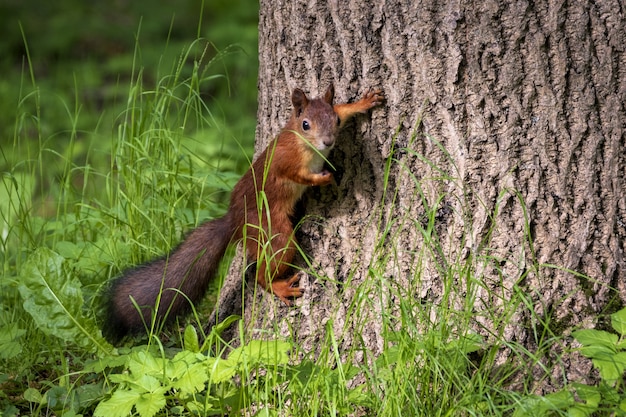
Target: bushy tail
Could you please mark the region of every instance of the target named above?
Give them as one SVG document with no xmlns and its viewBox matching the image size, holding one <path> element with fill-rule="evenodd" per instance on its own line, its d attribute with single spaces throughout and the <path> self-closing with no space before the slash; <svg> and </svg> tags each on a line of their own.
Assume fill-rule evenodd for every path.
<svg viewBox="0 0 626 417">
<path fill-rule="evenodd" d="M 168 321 L 186 313 L 191 309 L 187 297 L 195 304 L 203 297 L 210 281 L 214 276 L 233 235 L 233 229 L 228 215 L 203 224 L 190 233 L 184 241 L 167 256 L 129 270 L 113 281 L 109 290 L 107 304 L 108 313 L 104 327 L 104 334 L 111 342 L 117 342 L 126 335 L 140 332 L 146 325 L 150 326 L 155 311 L 158 321 Z"/>
</svg>

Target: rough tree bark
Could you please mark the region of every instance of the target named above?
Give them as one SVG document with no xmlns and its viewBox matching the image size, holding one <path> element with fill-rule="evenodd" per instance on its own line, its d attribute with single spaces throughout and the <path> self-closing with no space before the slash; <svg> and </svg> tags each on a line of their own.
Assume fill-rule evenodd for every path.
<svg viewBox="0 0 626 417">
<path fill-rule="evenodd" d="M 261 0 L 259 34 L 260 65 L 257 153 L 276 135 L 290 113 L 290 91 L 297 86 L 317 97 L 333 82 L 337 101 L 354 101 L 372 85 L 384 88 L 387 104 L 349 124 L 329 157 L 336 169 L 337 185 L 309 191 L 305 198 L 305 220 L 298 234 L 301 246 L 312 263 L 302 280 L 307 292 L 290 310 L 268 295 L 246 291 L 245 299 L 248 328 L 294 335 L 304 348 L 314 350 L 331 326 L 345 347 L 358 342 L 375 352 L 381 349 L 380 309 L 399 304 L 400 295 L 440 303 L 445 279 L 457 286 L 455 303 L 467 302 L 470 290 L 460 278 L 442 276 L 440 255 L 416 256 L 428 241 L 419 228 L 432 210 L 441 253 L 449 259 L 475 259 L 473 272 L 483 284 L 472 290 L 476 329 L 486 335 L 495 334 L 533 349 L 532 320 L 550 314 L 557 335 L 576 326 L 591 325 L 597 315 L 626 301 L 624 246 L 626 239 L 625 139 L 626 65 L 626 12 L 619 1 L 573 2 L 555 1 L 377 1 Z M 503 329 L 485 311 L 503 308 L 515 291 L 526 293 L 538 317 L 521 305 Z M 384 263 L 384 277 L 371 276 L 369 266 Z M 587 373 L 588 367 L 566 369 L 572 379 Z M 385 165 L 395 148 L 394 161 L 386 179 Z M 231 281 L 240 283 L 239 272 L 231 272 Z M 352 315 L 355 304 L 363 314 Z"/>
</svg>

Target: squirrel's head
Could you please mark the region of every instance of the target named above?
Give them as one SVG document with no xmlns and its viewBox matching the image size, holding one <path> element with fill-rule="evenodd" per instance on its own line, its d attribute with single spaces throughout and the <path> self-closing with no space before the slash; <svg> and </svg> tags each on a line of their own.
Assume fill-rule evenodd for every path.
<svg viewBox="0 0 626 417">
<path fill-rule="evenodd" d="M 291 128 L 297 132 L 304 139 L 318 150 L 327 153 L 334 146 L 336 137 L 340 124 L 340 120 L 337 114 L 334 112 L 332 103 L 334 96 L 334 87 L 331 83 L 323 98 L 309 99 L 303 91 L 299 89 L 294 89 L 291 98 L 293 106 L 292 123 Z"/>
</svg>

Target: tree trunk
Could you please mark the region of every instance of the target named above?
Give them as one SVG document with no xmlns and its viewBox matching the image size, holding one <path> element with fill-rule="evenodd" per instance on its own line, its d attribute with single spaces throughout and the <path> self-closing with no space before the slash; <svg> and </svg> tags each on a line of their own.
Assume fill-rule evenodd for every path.
<svg viewBox="0 0 626 417">
<path fill-rule="evenodd" d="M 298 87 L 316 97 L 334 82 L 337 102 L 354 101 L 371 87 L 382 87 L 388 99 L 383 106 L 355 119 L 343 132 L 329 158 L 336 170 L 337 185 L 311 190 L 304 197 L 304 219 L 297 236 L 311 266 L 303 261 L 305 296 L 289 309 L 269 295 L 246 290 L 245 300 L 248 328 L 293 335 L 304 349 L 312 351 L 331 329 L 344 348 L 358 343 L 376 354 L 382 347 L 382 313 L 398 311 L 404 298 L 419 299 L 424 306 L 444 304 L 473 311 L 471 326 L 486 337 L 502 338 L 536 350 L 535 329 L 542 324 L 559 337 L 577 326 L 591 326 L 599 314 L 614 311 L 626 298 L 624 252 L 626 221 L 624 120 L 626 96 L 625 11 L 618 1 L 581 2 L 471 1 L 446 2 L 426 1 L 261 1 L 259 32 L 259 94 L 257 153 L 276 135 L 290 114 L 290 90 Z M 574 380 L 587 372 L 589 367 L 569 367 L 564 359 L 565 372 Z M 240 273 L 231 272 L 230 282 L 241 282 Z M 500 313 L 509 315 L 507 320 L 496 320 Z"/>
</svg>

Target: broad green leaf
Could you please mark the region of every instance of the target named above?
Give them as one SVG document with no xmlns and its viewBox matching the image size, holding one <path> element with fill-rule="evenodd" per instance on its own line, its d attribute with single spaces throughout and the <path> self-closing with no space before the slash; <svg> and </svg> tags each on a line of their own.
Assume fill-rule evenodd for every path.
<svg viewBox="0 0 626 417">
<path fill-rule="evenodd" d="M 72 394 L 74 398 L 74 404 L 80 409 L 84 409 L 84 408 L 96 403 L 97 400 L 101 398 L 105 395 L 105 390 L 101 382 L 97 383 L 86 383 L 75 387 L 71 389 Z M 65 414 L 62 416 L 65 417 Z"/>
<path fill-rule="evenodd" d="M 532 417 L 553 415 L 548 413 L 558 410 L 564 410 L 569 407 L 575 405 L 573 394 L 567 391 L 557 391 L 559 392 L 549 394 L 545 396 L 540 396 L 532 395 L 524 399 L 515 411 L 512 417 Z"/>
<path fill-rule="evenodd" d="M 109 380 L 114 383 L 120 386 L 125 387 L 129 387 L 133 386 L 139 378 L 139 376 L 134 375 L 127 373 L 122 373 L 120 374 L 113 374 L 109 375 Z"/>
<path fill-rule="evenodd" d="M 180 378 L 189 367 L 197 363 L 202 363 L 204 359 L 203 355 L 199 358 L 197 353 L 194 353 L 187 350 L 182 350 L 175 355 L 171 360 L 169 365 L 167 369 L 167 377 L 171 379 L 176 379 Z"/>
<path fill-rule="evenodd" d="M 573 405 L 575 402 L 573 394 L 568 391 L 563 390 L 548 394 L 543 397 L 545 401 L 544 406 L 544 410 L 550 410 L 561 409 L 561 410 Z"/>
<path fill-rule="evenodd" d="M 585 356 L 589 358 L 601 357 L 603 356 L 616 354 L 616 350 L 606 346 L 600 345 L 592 345 L 588 346 L 584 346 L 580 348 L 580 352 Z"/>
<path fill-rule="evenodd" d="M 621 335 L 624 336 L 626 335 L 626 308 L 625 308 L 611 315 L 611 321 L 613 329 Z"/>
<path fill-rule="evenodd" d="M 142 351 L 137 351 L 130 354 L 127 367 L 133 375 L 140 376 L 146 374 L 156 376 L 162 376 L 165 372 L 166 360 L 154 356 L 148 352 Z"/>
<path fill-rule="evenodd" d="M 216 410 L 212 405 L 212 401 L 203 401 L 205 402 L 197 401 L 190 401 L 185 404 L 185 406 L 193 415 L 206 416 L 215 415 L 219 415 Z M 212 400 L 212 397 L 207 397 L 207 399 Z"/>
<path fill-rule="evenodd" d="M 626 369 L 626 352 L 620 352 L 613 356 L 616 363 L 620 365 L 625 369 Z"/>
<path fill-rule="evenodd" d="M 612 333 L 609 333 L 605 331 L 592 329 L 584 329 L 573 332 L 574 338 L 584 346 L 589 346 L 593 345 L 610 347 L 614 351 L 618 341 L 618 336 Z"/>
<path fill-rule="evenodd" d="M 252 416 L 255 417 L 271 417 L 278 416 L 278 414 L 276 410 L 275 409 L 271 409 L 267 407 L 264 407 L 260 409 Z"/>
<path fill-rule="evenodd" d="M 85 371 L 90 372 L 100 373 L 107 369 L 114 368 L 126 365 L 128 359 L 128 355 L 110 355 L 106 356 L 102 356 L 101 358 L 97 358 L 93 360 L 88 360 L 85 362 L 84 369 Z"/>
<path fill-rule="evenodd" d="M 619 341 L 616 347 L 618 351 L 626 350 L 626 339 L 623 339 Z"/>
<path fill-rule="evenodd" d="M 135 384 L 135 389 L 143 393 L 144 392 L 148 393 L 155 392 L 159 391 L 160 389 L 164 388 L 159 380 L 155 377 L 151 375 L 141 375 L 136 379 Z M 169 388 L 169 385 L 166 387 Z"/>
<path fill-rule="evenodd" d="M 399 361 L 401 357 L 401 353 L 400 349 L 396 344 L 386 349 L 383 354 L 378 357 L 375 362 L 377 368 L 381 369 L 386 368 L 391 365 L 396 365 Z"/>
<path fill-rule="evenodd" d="M 172 387 L 179 389 L 182 395 L 185 397 L 204 390 L 205 388 L 205 384 L 209 378 L 205 365 L 201 363 L 197 363 L 192 365 L 181 364 L 187 368 L 183 371 L 178 379 L 172 383 Z"/>
<path fill-rule="evenodd" d="M 42 404 L 44 402 L 44 398 L 40 392 L 40 391 L 34 388 L 29 388 L 27 389 L 26 389 L 23 395 L 24 399 L 32 403 Z"/>
<path fill-rule="evenodd" d="M 121 240 L 113 238 L 101 238 L 94 242 L 86 243 L 84 247 L 80 249 L 80 255 L 76 260 L 74 264 L 76 268 L 89 274 L 94 274 L 111 264 L 114 260 L 111 255 L 111 248 L 115 245 L 115 251 L 120 254 L 126 252 L 121 248 L 125 247 Z"/>
<path fill-rule="evenodd" d="M 152 417 L 164 407 L 166 403 L 165 393 L 168 391 L 164 388 L 159 388 L 155 390 L 141 395 L 135 404 L 135 407 L 141 417 Z"/>
<path fill-rule="evenodd" d="M 204 389 L 209 377 L 203 355 L 184 350 L 178 353 L 172 360 L 168 369 L 168 377 L 173 380 L 172 386 L 180 390 L 183 396 L 191 395 Z"/>
<path fill-rule="evenodd" d="M 76 344 L 90 351 L 110 352 L 114 349 L 102 336 L 99 328 L 91 317 L 86 317 L 83 313 L 83 298 L 81 288 L 81 283 L 64 268 L 64 258 L 51 250 L 42 247 L 38 249 L 29 257 L 21 271 L 21 282 L 19 286 L 19 290 L 23 300 L 24 309 L 31 315 L 40 330 L 48 334 Z"/>
<path fill-rule="evenodd" d="M 352 404 L 360 406 L 364 406 L 366 407 L 372 405 L 372 399 L 365 389 L 365 385 L 360 385 L 348 391 L 348 401 Z"/>
<path fill-rule="evenodd" d="M 228 356 L 228 360 L 240 363 L 245 360 L 246 361 L 254 364 L 259 363 L 276 365 L 277 364 L 287 364 L 289 359 L 288 352 L 291 348 L 291 344 L 284 342 L 275 340 L 273 341 L 253 340 L 244 346 L 236 349 Z"/>
<path fill-rule="evenodd" d="M 600 384 L 597 387 L 602 396 L 603 402 L 605 404 L 609 403 L 616 404 L 621 400 L 622 396 L 620 392 L 613 387 L 615 386 L 610 385 L 604 381 Z"/>
<path fill-rule="evenodd" d="M 46 401 L 47 406 L 51 409 L 54 409 L 66 403 L 68 399 L 68 387 L 59 385 L 52 385 L 46 392 L 44 396 Z"/>
<path fill-rule="evenodd" d="M 617 379 L 621 378 L 626 368 L 626 351 L 611 355 L 603 355 L 592 358 L 593 365 L 599 370 L 602 379 L 611 385 L 613 385 Z"/>
<path fill-rule="evenodd" d="M 10 359 L 19 355 L 22 351 L 22 345 L 19 341 L 26 332 L 26 330 L 19 328 L 15 322 L 7 325 L 0 327 L 0 359 Z"/>
<path fill-rule="evenodd" d="M 231 315 L 221 322 L 212 328 L 210 333 L 206 338 L 200 350 L 202 352 L 206 351 L 220 339 L 220 335 L 228 328 L 230 327 L 232 323 L 236 321 L 241 319 L 241 316 Z"/>
<path fill-rule="evenodd" d="M 592 408 L 582 404 L 577 404 L 567 409 L 567 416 L 570 417 L 590 417 L 593 413 L 596 410 Z"/>
<path fill-rule="evenodd" d="M 126 417 L 130 414 L 133 407 L 140 397 L 140 394 L 131 390 L 121 390 L 117 389 L 114 393 L 111 398 L 98 404 L 98 405 L 94 411 L 94 417 Z"/>
<path fill-rule="evenodd" d="M 210 380 L 213 384 L 227 381 L 231 379 L 236 373 L 238 369 L 238 363 L 218 358 L 207 357 L 205 364 L 208 368 L 208 372 L 210 377 Z"/>
<path fill-rule="evenodd" d="M 348 363 L 344 365 L 344 367 L 343 372 L 346 380 L 350 380 L 358 375 L 362 372 L 362 370 L 350 363 Z"/>
<path fill-rule="evenodd" d="M 56 252 L 66 259 L 79 259 L 81 252 L 81 250 L 75 243 L 67 241 L 61 241 L 56 244 L 55 248 Z"/>
<path fill-rule="evenodd" d="M 463 353 L 467 354 L 475 352 L 483 348 L 484 344 L 483 340 L 480 335 L 476 334 L 470 333 L 448 343 L 447 348 L 448 350 L 457 349 L 461 350 Z"/>
<path fill-rule="evenodd" d="M 598 407 L 602 397 L 597 387 L 578 383 L 573 383 L 572 385 L 576 391 L 576 393 L 580 399 L 584 401 L 591 406 Z"/>
<path fill-rule="evenodd" d="M 536 395 L 531 395 L 523 399 L 517 406 L 513 414 L 513 417 L 519 417 L 536 416 L 537 414 L 535 410 L 538 409 L 539 404 L 540 400 L 540 397 Z"/>
<path fill-rule="evenodd" d="M 193 352 L 199 352 L 200 350 L 197 332 L 194 326 L 188 324 L 184 331 L 184 339 L 183 337 L 184 345 L 184 349 Z"/>
</svg>

